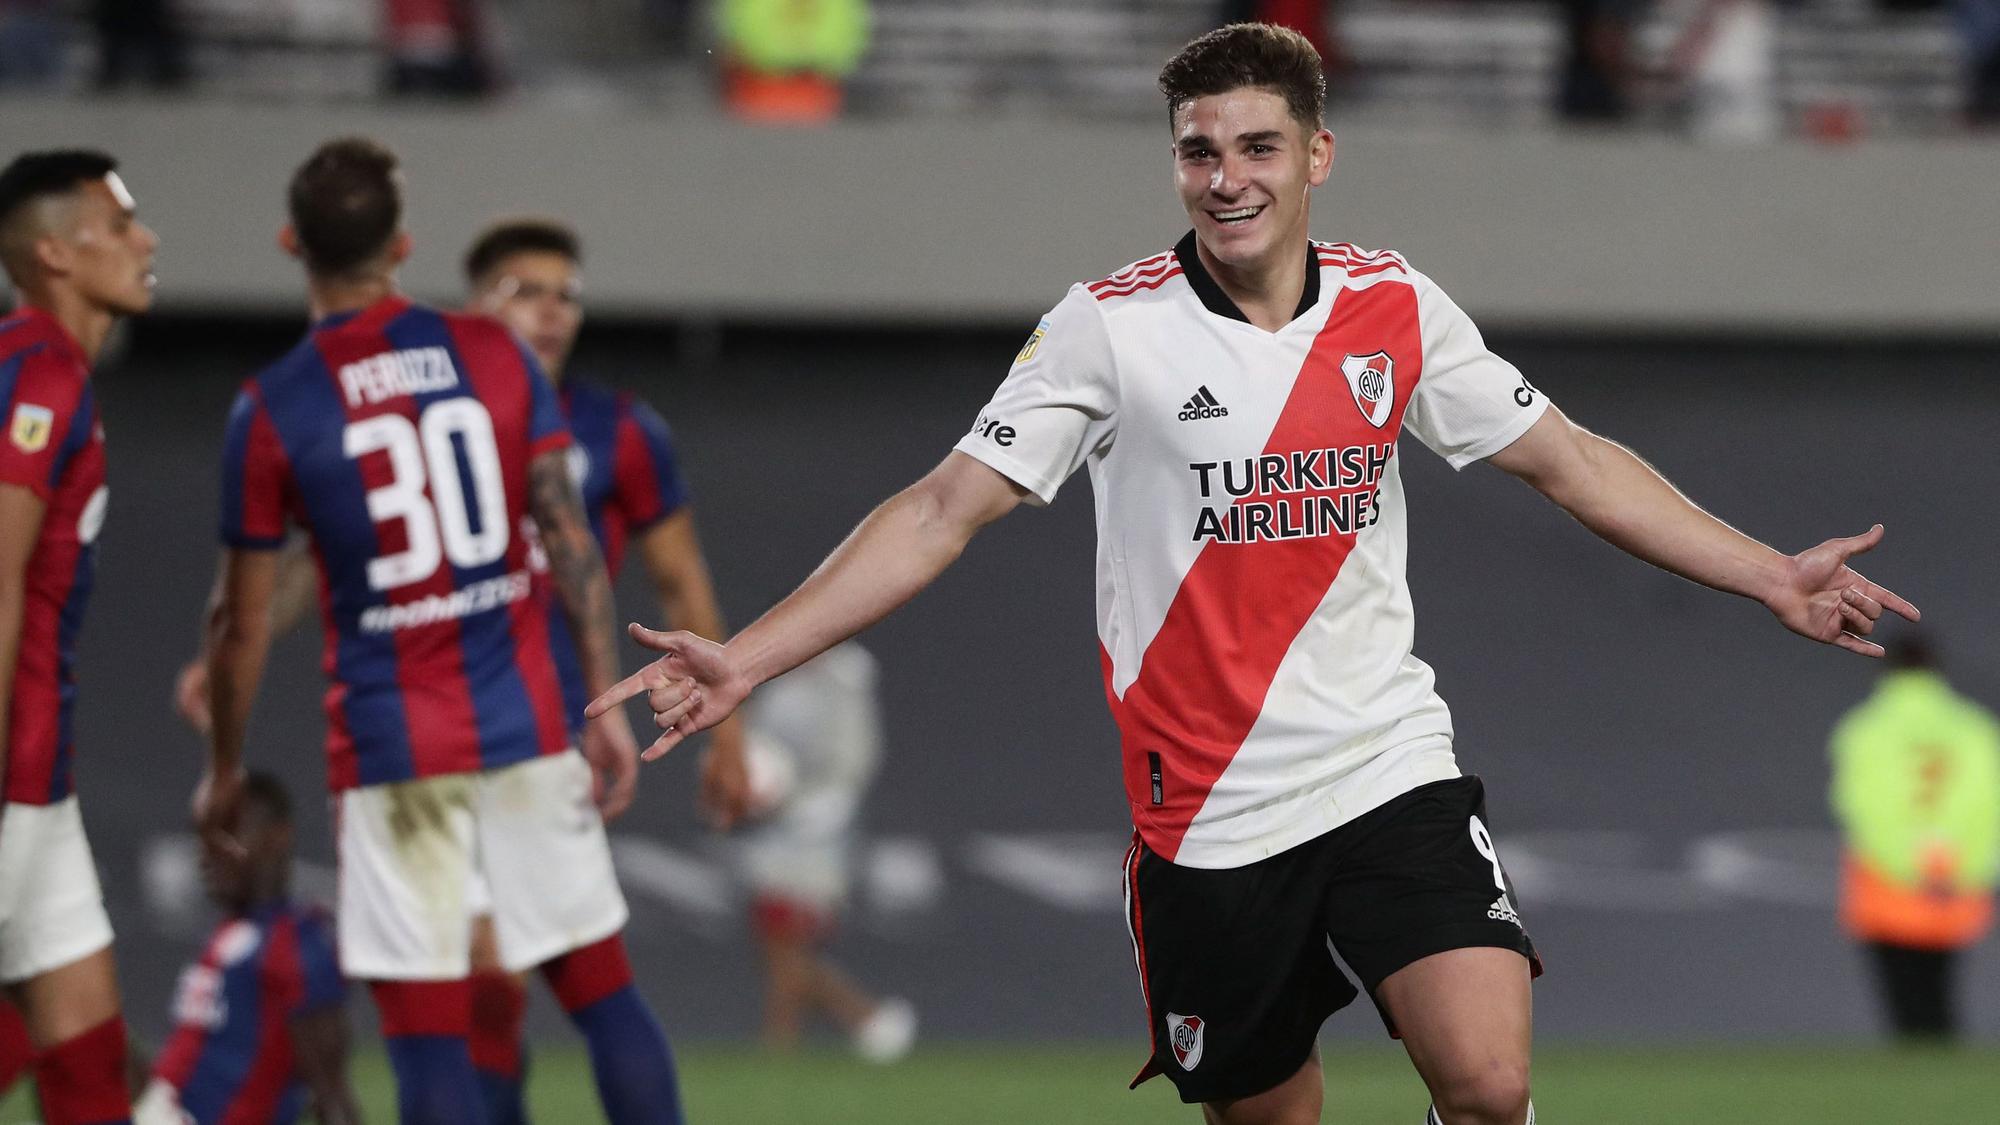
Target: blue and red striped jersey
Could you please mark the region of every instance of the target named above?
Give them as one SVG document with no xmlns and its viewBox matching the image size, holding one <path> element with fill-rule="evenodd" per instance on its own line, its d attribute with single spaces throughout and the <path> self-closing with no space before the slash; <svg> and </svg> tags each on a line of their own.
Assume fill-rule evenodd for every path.
<svg viewBox="0 0 2000 1125">
<path fill-rule="evenodd" d="M 56 803 L 72 793 L 74 650 L 94 578 L 97 536 L 103 524 L 107 500 L 103 435 L 84 353 L 58 321 L 40 309 L 25 307 L 0 323 L 0 481 L 29 490 L 45 504 L 41 526 L 25 570 L 25 601 L 7 722 L 8 748 L 4 782 L 5 801 L 38 805 Z"/>
<path fill-rule="evenodd" d="M 291 352 L 247 383 L 232 410 L 223 451 L 222 540 L 238 550 L 281 547 L 290 521 L 309 531 L 320 575 L 326 646 L 329 783 L 333 790 L 498 767 L 568 748 L 575 718 L 565 707 L 548 631 L 550 586 L 534 562 L 528 491 L 529 462 L 571 442 L 555 392 L 530 355 L 497 321 L 436 311 L 393 296 L 360 311 L 324 318 Z"/>
<path fill-rule="evenodd" d="M 197 960 L 183 971 L 173 1000 L 171 1037 L 154 1065 L 154 1076 L 175 1087 L 182 1110 L 198 1125 L 281 1125 L 298 1119 L 307 1093 L 298 1075 L 291 1032 L 294 1020 L 343 1004 L 345 984 L 338 968 L 331 920 L 320 911 L 279 900 L 220 923 Z"/>
<path fill-rule="evenodd" d="M 688 501 L 687 487 L 679 466 L 671 431 L 657 412 L 628 392 L 620 392 L 571 376 L 561 387 L 561 400 L 575 442 L 570 449 L 571 466 L 608 570 L 615 577 L 630 539 L 684 508 Z M 562 606 L 551 599 L 551 630 L 566 703 L 572 716 L 579 716 L 590 698 Z"/>
</svg>

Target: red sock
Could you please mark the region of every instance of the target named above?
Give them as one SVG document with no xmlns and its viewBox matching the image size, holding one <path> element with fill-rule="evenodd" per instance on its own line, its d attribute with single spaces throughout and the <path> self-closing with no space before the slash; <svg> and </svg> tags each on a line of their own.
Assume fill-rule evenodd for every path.
<svg viewBox="0 0 2000 1125">
<path fill-rule="evenodd" d="M 28 1070 L 33 1063 L 35 1053 L 23 1019 L 17 1010 L 10 1004 L 0 1003 L 0 1096 L 10 1089 L 21 1074 Z"/>
<path fill-rule="evenodd" d="M 88 1031 L 48 1048 L 34 1061 L 35 1073 L 47 1125 L 99 1125 L 130 1120 L 130 1101 L 126 1083 L 126 1029 L 121 1017 L 114 1016 Z"/>
<path fill-rule="evenodd" d="M 634 981 L 620 932 L 598 942 L 559 956 L 545 963 L 543 972 L 564 1011 L 575 1013 L 623 989 Z"/>
<path fill-rule="evenodd" d="M 518 1080 L 522 1069 L 522 1043 L 527 997 L 525 987 L 510 974 L 503 971 L 476 972 L 471 976 L 472 999 L 472 1020 L 469 1044 L 474 1067 L 483 1072 Z"/>
<path fill-rule="evenodd" d="M 471 1020 L 471 990 L 467 979 L 446 981 L 373 980 L 368 983 L 378 1011 L 384 1037 L 429 1036 L 467 1037 Z"/>
</svg>

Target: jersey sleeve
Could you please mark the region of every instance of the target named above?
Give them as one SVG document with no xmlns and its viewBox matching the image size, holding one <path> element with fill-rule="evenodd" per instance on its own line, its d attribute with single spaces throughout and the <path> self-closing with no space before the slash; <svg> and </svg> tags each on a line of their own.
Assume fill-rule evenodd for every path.
<svg viewBox="0 0 2000 1125">
<path fill-rule="evenodd" d="M 516 340 L 515 344 L 528 377 L 530 393 L 529 420 L 530 460 L 552 450 L 567 447 L 572 440 L 559 398 L 552 383 L 533 354 L 525 345 Z"/>
<path fill-rule="evenodd" d="M 220 538 L 225 545 L 235 549 L 269 550 L 282 547 L 287 537 L 286 499 L 289 487 L 290 467 L 281 440 L 254 382 L 242 388 L 232 408 L 225 430 L 222 458 L 221 515 Z"/>
<path fill-rule="evenodd" d="M 1079 284 L 1041 321 L 1016 357 L 1008 376 L 955 449 L 982 462 L 1029 491 L 1041 505 L 1052 502 L 1061 483 L 1096 450 L 1107 447 L 1116 434 L 1118 397 L 1114 356 L 1104 318 L 1087 289 Z"/>
<path fill-rule="evenodd" d="M 93 425 L 85 398 L 85 386 L 75 379 L 65 379 L 56 361 L 44 351 L 23 358 L 9 380 L 5 367 L 0 365 L 0 423 L 6 430 L 0 437 L 0 482 L 25 487 L 47 503 L 75 449 L 70 433 L 77 424 Z"/>
<path fill-rule="evenodd" d="M 613 473 L 613 498 L 632 529 L 642 530 L 674 514 L 688 504 L 688 488 L 677 457 L 671 432 L 665 420 L 646 403 L 625 397 L 618 422 Z"/>
<path fill-rule="evenodd" d="M 1416 279 L 1424 363 L 1423 373 L 1405 416 L 1405 426 L 1456 470 L 1498 452 L 1520 437 L 1547 410 L 1548 400 L 1513 365 L 1488 350 L 1474 322 L 1434 283 L 1419 274 Z"/>
<path fill-rule="evenodd" d="M 298 967 L 301 977 L 296 994 L 298 1000 L 290 1014 L 294 1018 L 342 1005 L 345 999 L 345 981 L 340 971 L 331 924 L 322 914 L 307 914 L 296 922 Z"/>
</svg>

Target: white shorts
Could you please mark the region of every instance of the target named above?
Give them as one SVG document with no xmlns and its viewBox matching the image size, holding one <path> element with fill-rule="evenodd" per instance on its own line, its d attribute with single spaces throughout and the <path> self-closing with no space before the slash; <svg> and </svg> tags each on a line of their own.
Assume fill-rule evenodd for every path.
<svg viewBox="0 0 2000 1125">
<path fill-rule="evenodd" d="M 479 906 L 491 909 L 503 966 L 516 973 L 610 936 L 623 928 L 629 913 L 617 883 L 601 818 L 591 799 L 591 770 L 573 749 L 494 770 L 350 789 L 337 796 L 338 938 L 343 974 L 361 980 L 451 980 L 466 976 L 470 967 L 470 919 Z M 475 902 L 475 877 L 483 872 L 487 902 Z"/>
<path fill-rule="evenodd" d="M 113 936 L 75 794 L 49 806 L 8 803 L 0 814 L 0 983 L 14 984 L 75 962 L 110 946 Z"/>
</svg>

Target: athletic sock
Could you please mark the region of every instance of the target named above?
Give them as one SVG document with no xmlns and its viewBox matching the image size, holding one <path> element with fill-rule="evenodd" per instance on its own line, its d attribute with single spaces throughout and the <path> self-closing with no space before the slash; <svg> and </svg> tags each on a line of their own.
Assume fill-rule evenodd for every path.
<svg viewBox="0 0 2000 1125">
<path fill-rule="evenodd" d="M 672 1057 L 663 1029 L 635 987 L 620 934 L 546 962 L 544 972 L 556 997 L 588 1043 L 600 1101 L 610 1125 L 680 1125 L 682 1118 Z"/>
<path fill-rule="evenodd" d="M 500 971 L 488 971 L 472 974 L 470 1055 L 484 1098 L 488 1125 L 527 1125 L 523 1095 L 526 1064 L 526 1046 L 523 1035 L 527 997 L 525 988 L 513 975 Z"/>
<path fill-rule="evenodd" d="M 399 1115 L 402 1125 L 486 1125 L 480 1088 L 472 1064 L 468 1042 L 471 1023 L 471 988 L 468 980 L 451 981 L 371 981 L 370 988 L 379 1012 L 386 1047 L 397 1081 Z"/>
<path fill-rule="evenodd" d="M 21 1075 L 34 1064 L 35 1053 L 22 1016 L 11 1004 L 0 1003 L 0 1097 L 4 1095 Z"/>
<path fill-rule="evenodd" d="M 130 1104 L 126 1081 L 126 1028 L 121 1017 L 114 1016 L 83 1033 L 44 1050 L 33 1062 L 46 1125 L 129 1125 Z"/>
</svg>

